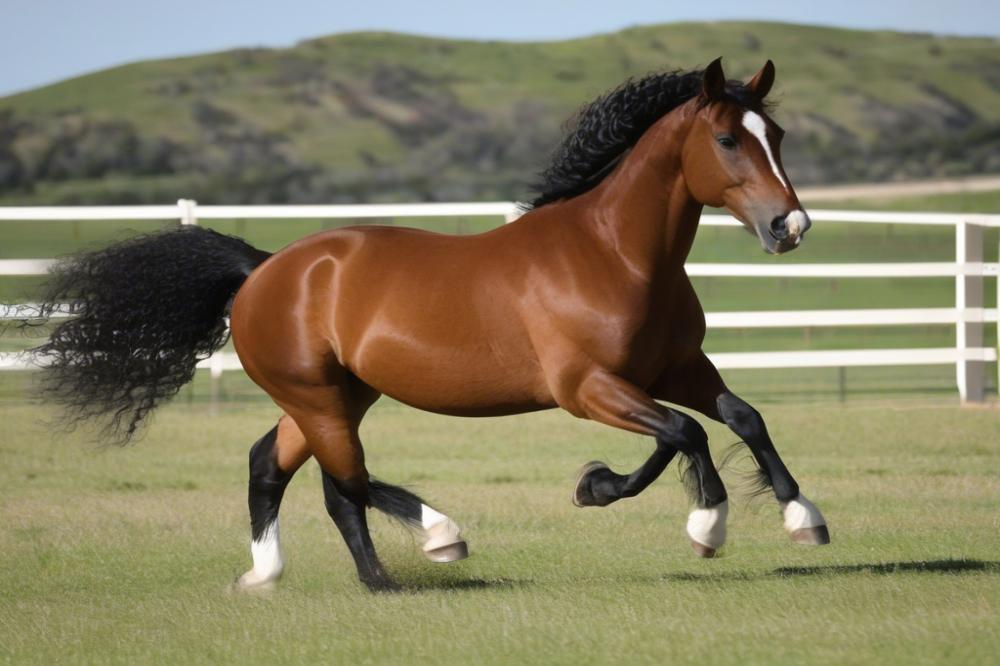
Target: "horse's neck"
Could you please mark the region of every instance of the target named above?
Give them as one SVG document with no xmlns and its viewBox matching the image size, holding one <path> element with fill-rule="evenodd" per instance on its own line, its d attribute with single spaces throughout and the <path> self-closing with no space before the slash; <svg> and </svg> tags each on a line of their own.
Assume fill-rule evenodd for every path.
<svg viewBox="0 0 1000 666">
<path fill-rule="evenodd" d="M 600 234 L 611 244 L 633 270 L 651 275 L 678 270 L 682 267 L 693 243 L 702 207 L 689 193 L 681 167 L 681 150 L 687 129 L 686 115 L 672 113 L 651 127 L 613 173 L 595 189 L 595 207 L 592 219 Z"/>
</svg>

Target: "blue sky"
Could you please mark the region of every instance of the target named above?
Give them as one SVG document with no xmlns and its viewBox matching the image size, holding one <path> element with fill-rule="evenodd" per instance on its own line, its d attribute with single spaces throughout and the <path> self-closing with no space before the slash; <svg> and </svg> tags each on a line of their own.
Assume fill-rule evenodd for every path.
<svg viewBox="0 0 1000 666">
<path fill-rule="evenodd" d="M 1000 37 L 1000 3 L 996 0 L 840 0 L 833 2 L 779 2 L 768 0 L 690 0 L 686 1 L 616 0 L 575 2 L 544 0 L 508 0 L 485 2 L 446 2 L 434 0 L 355 0 L 349 3 L 336 0 L 166 0 L 0 0 L 0 95 L 132 61 L 205 52 L 243 46 L 287 46 L 306 38 L 347 31 L 375 29 L 478 39 L 551 40 L 611 31 L 631 25 L 688 20 L 754 19 L 854 27 Z"/>
</svg>

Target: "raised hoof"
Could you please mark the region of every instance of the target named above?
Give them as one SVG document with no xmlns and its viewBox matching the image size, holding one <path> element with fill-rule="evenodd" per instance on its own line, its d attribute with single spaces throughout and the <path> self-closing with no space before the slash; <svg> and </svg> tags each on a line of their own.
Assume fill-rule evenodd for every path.
<svg viewBox="0 0 1000 666">
<path fill-rule="evenodd" d="M 826 545 L 830 543 L 830 537 L 828 529 L 826 525 L 821 526 L 802 528 L 794 530 L 790 534 L 790 538 L 794 543 L 806 545 Z"/>
<path fill-rule="evenodd" d="M 576 506 L 581 508 L 591 506 L 605 506 L 611 502 L 603 502 L 593 495 L 588 478 L 594 473 L 602 470 L 606 470 L 610 472 L 610 468 L 604 463 L 600 461 L 592 461 L 582 466 L 577 477 L 576 484 L 572 498 L 572 503 Z"/>
<path fill-rule="evenodd" d="M 466 559 L 469 555 L 467 543 L 463 540 L 444 546 L 423 552 L 430 562 L 440 563 L 447 563 Z"/>
<path fill-rule="evenodd" d="M 692 549 L 697 556 L 708 559 L 710 558 L 714 558 L 717 552 L 716 549 L 706 546 L 693 540 L 690 541 Z"/>
</svg>

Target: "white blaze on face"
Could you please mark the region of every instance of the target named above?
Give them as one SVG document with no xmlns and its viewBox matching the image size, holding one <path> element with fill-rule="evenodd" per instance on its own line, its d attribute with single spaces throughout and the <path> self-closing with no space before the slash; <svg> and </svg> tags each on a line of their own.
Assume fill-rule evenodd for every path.
<svg viewBox="0 0 1000 666">
<path fill-rule="evenodd" d="M 763 118 L 758 114 L 752 111 L 748 111 L 743 114 L 742 124 L 761 144 L 774 174 L 786 190 L 790 191 L 790 187 L 781 173 L 771 150 L 771 147 L 766 134 L 766 124 Z"/>
</svg>

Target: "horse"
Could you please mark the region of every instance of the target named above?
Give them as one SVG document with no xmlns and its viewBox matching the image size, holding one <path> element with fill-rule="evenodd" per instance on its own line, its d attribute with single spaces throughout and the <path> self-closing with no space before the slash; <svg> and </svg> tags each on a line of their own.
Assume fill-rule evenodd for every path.
<svg viewBox="0 0 1000 666">
<path fill-rule="evenodd" d="M 640 494 L 680 453 L 693 506 L 685 529 L 696 555 L 712 558 L 725 541 L 729 497 L 710 455 L 705 429 L 681 407 L 727 424 L 751 450 L 762 485 L 774 492 L 793 542 L 818 545 L 830 542 L 826 520 L 802 492 L 778 454 L 760 413 L 730 391 L 703 350 L 705 316 L 684 267 L 704 205 L 725 208 L 752 233 L 767 253 L 780 254 L 798 247 L 811 223 L 783 169 L 779 151 L 783 130 L 769 117 L 766 98 L 776 75 L 771 60 L 748 82 L 728 81 L 718 58 L 702 70 L 656 73 L 626 82 L 583 108 L 541 178 L 537 196 L 517 220 L 485 233 L 459 236 L 386 226 L 356 226 L 318 232 L 270 255 L 239 239 L 192 225 L 135 237 L 101 249 L 69 256 L 54 267 L 41 305 L 43 318 L 68 302 L 72 311 L 33 352 L 42 368 L 42 393 L 64 406 L 71 422 L 100 417 L 110 439 L 124 444 L 143 431 L 147 415 L 193 377 L 196 363 L 222 346 L 230 335 L 245 372 L 284 411 L 276 425 L 250 448 L 248 489 L 252 566 L 235 584 L 238 589 L 272 588 L 284 570 L 277 516 L 286 485 L 310 457 L 321 467 L 326 509 L 347 544 L 362 583 L 375 592 L 399 588 L 380 562 L 367 529 L 369 506 L 404 521 L 424 538 L 422 549 L 431 561 L 451 563 L 469 552 L 457 522 L 410 491 L 369 477 L 358 428 L 366 412 L 383 394 L 421 410 L 466 417 L 509 415 L 553 408 L 652 439 L 654 451 L 638 469 L 623 475 L 596 461 L 580 470 L 571 499 L 578 507 L 600 507 Z"/>
</svg>

